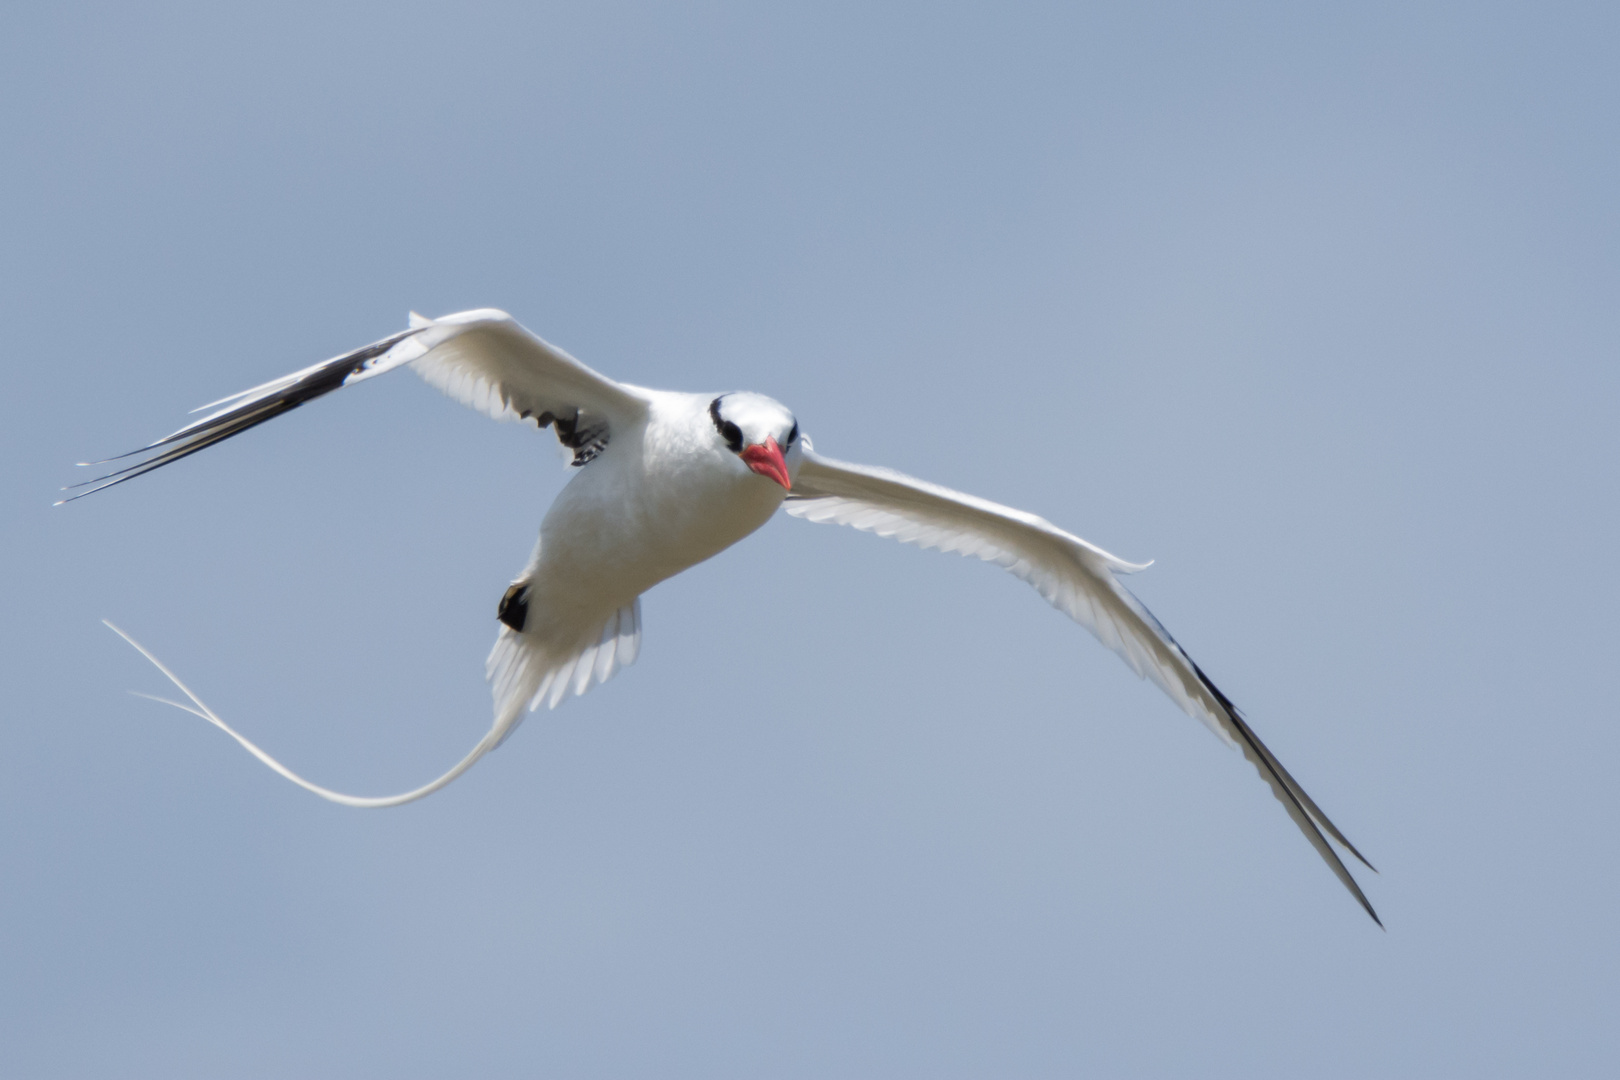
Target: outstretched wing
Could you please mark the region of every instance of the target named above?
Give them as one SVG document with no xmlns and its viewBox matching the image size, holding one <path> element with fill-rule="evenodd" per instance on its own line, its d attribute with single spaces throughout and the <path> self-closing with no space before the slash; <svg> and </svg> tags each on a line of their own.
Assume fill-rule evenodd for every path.
<svg viewBox="0 0 1620 1080">
<path fill-rule="evenodd" d="M 645 401 L 622 385 L 605 378 L 521 326 L 505 312 L 481 308 L 433 320 L 412 314 L 410 327 L 364 347 L 201 407 L 211 412 L 175 432 L 119 459 L 150 454 L 132 465 L 79 485 L 66 502 L 123 482 L 218 443 L 332 391 L 410 364 L 431 384 L 453 398 L 500 420 L 527 420 L 543 427 L 554 424 L 560 441 L 574 452 L 574 464 L 583 464 L 609 443 L 614 427 L 637 423 L 645 414 Z"/>
<path fill-rule="evenodd" d="M 1379 917 L 1324 835 L 1324 830 L 1364 864 L 1370 866 L 1258 738 L 1229 699 L 1204 674 L 1155 617 L 1114 576 L 1146 568 L 1122 560 L 1038 517 L 882 468 L 840 462 L 816 455 L 806 441 L 799 470 L 784 507 L 789 514 L 811 521 L 845 525 L 929 549 L 972 556 L 1002 566 L 1031 585 L 1054 606 L 1091 631 L 1138 674 L 1160 686 L 1186 713 L 1199 719 L 1252 763 L 1307 839 L 1376 923 Z"/>
</svg>

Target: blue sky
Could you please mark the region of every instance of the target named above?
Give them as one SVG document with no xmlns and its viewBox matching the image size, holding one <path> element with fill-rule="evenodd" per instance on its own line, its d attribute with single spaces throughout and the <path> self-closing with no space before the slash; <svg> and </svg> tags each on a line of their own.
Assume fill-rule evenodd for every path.
<svg viewBox="0 0 1620 1080">
<path fill-rule="evenodd" d="M 1614 698 L 1620 307 L 1620 23 L 1609 5 L 650 6 L 284 4 L 256 14 L 197 4 L 13 6 L 0 33 L 0 306 L 9 335 L 0 525 L 10 568 L 0 629 L 9 706 L 0 745 L 0 1071 L 17 1076 L 1603 1076 L 1617 1060 L 1620 728 Z M 366 384 L 131 485 L 52 510 L 75 461 L 123 451 L 177 427 L 188 408 L 386 335 L 414 308 L 433 314 L 496 305 L 613 378 L 681 390 L 755 389 L 786 401 L 825 454 L 889 466 L 1038 513 L 1150 569 L 1131 583 L 1382 873 L 1361 875 L 1389 930 L 1370 925 L 1242 761 L 1019 583 L 988 567 L 787 519 L 647 595 L 642 659 L 612 684 L 529 722 L 467 777 L 423 803 L 382 813 L 339 809 L 292 788 L 199 721 L 125 695 L 161 681 L 97 620 L 125 625 L 241 730 L 317 783 L 384 794 L 436 776 L 485 730 L 495 605 L 566 476 L 548 436 L 490 423 L 404 374 Z"/>
</svg>

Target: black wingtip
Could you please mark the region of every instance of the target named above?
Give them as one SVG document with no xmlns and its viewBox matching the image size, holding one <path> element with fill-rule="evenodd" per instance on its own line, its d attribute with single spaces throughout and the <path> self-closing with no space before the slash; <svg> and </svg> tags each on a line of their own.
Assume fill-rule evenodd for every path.
<svg viewBox="0 0 1620 1080">
<path fill-rule="evenodd" d="M 64 497 L 52 503 L 52 507 L 56 507 L 64 505 L 69 502 L 75 501 L 93 493 L 101 488 L 97 488 L 87 491 L 80 491 Z M 72 488 L 62 488 L 61 491 L 70 491 L 75 490 Z"/>
<path fill-rule="evenodd" d="M 1246 722 L 1237 708 L 1195 663 L 1187 656 L 1188 662 L 1203 685 L 1223 708 L 1242 741 L 1254 754 L 1249 759 L 1273 787 L 1273 791 L 1339 879 L 1380 929 L 1384 929 L 1383 923 L 1357 883 L 1334 850 L 1328 836 L 1376 874 L 1376 869 L 1327 817 Z"/>
<path fill-rule="evenodd" d="M 1365 896 L 1358 893 L 1357 898 L 1366 912 L 1379 929 L 1387 933 L 1387 929 L 1382 922 L 1379 916 Z"/>
<path fill-rule="evenodd" d="M 155 456 L 104 475 L 67 487 L 62 490 L 88 489 L 55 503 L 60 504 L 100 491 L 180 459 L 240 433 L 343 386 L 350 377 L 400 342 L 423 329 L 417 326 L 394 334 L 374 343 L 299 372 L 213 403 L 218 406 L 245 398 L 141 448 L 98 462 L 79 462 L 79 466 L 103 465 L 159 450 Z"/>
<path fill-rule="evenodd" d="M 1351 855 L 1375 874 L 1380 873 L 1332 821 L 1323 812 L 1249 726 L 1238 709 L 1191 658 L 1186 658 L 1204 686 L 1223 707 L 1242 737 L 1265 761 L 1268 768 L 1283 784 L 1291 796 L 1314 822 L 1324 828 L 1329 835 Z"/>
<path fill-rule="evenodd" d="M 1341 843 L 1345 850 L 1360 862 L 1365 867 L 1376 874 L 1380 872 L 1335 828 L 1330 830 L 1334 835 L 1334 839 Z"/>
</svg>

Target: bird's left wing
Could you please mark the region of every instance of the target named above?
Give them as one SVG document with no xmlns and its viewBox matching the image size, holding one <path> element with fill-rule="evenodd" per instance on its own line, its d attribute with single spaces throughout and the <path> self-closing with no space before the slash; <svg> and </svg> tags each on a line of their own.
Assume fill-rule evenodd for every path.
<svg viewBox="0 0 1620 1080">
<path fill-rule="evenodd" d="M 634 423 L 645 415 L 646 401 L 626 387 L 599 374 L 526 329 L 504 312 L 481 308 L 432 320 L 412 313 L 409 327 L 374 343 L 204 406 L 207 415 L 144 447 L 108 461 L 151 454 L 137 463 L 72 488 L 81 489 L 64 502 L 110 487 L 180 459 L 247 430 L 325 394 L 409 364 L 431 384 L 453 398 L 500 420 L 527 420 L 543 427 L 554 424 L 559 441 L 573 452 L 574 463 L 582 465 L 608 444 L 615 426 Z"/>
<path fill-rule="evenodd" d="M 785 504 L 787 513 L 811 521 L 845 525 L 918 546 L 976 557 L 1000 565 L 1035 588 L 1051 604 L 1091 631 L 1141 676 L 1153 681 L 1190 715 L 1201 720 L 1226 742 L 1239 748 L 1320 855 L 1375 921 L 1378 915 L 1323 834 L 1323 829 L 1358 859 L 1370 866 L 1252 731 L 1235 706 L 1211 682 L 1146 607 L 1114 575 L 1146 568 L 1120 559 L 1037 516 L 881 468 L 836 461 L 816 454 L 805 440 L 799 470 Z"/>
</svg>

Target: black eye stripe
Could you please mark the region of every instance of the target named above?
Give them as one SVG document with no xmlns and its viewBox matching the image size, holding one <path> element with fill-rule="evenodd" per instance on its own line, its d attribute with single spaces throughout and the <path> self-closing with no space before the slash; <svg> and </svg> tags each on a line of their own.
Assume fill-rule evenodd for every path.
<svg viewBox="0 0 1620 1080">
<path fill-rule="evenodd" d="M 721 401 L 729 395 L 722 394 L 709 403 L 708 411 L 716 430 L 732 452 L 741 454 L 744 440 L 743 434 L 737 424 L 722 417 L 721 412 Z M 799 423 L 789 414 L 792 424 L 781 447 L 784 452 L 791 448 L 798 440 L 800 434 Z"/>
<path fill-rule="evenodd" d="M 741 453 L 743 437 L 740 429 L 732 422 L 722 419 L 719 409 L 721 400 L 726 395 L 722 395 L 711 402 L 708 410 L 717 431 L 727 443 L 729 449 L 735 453 Z"/>
</svg>

